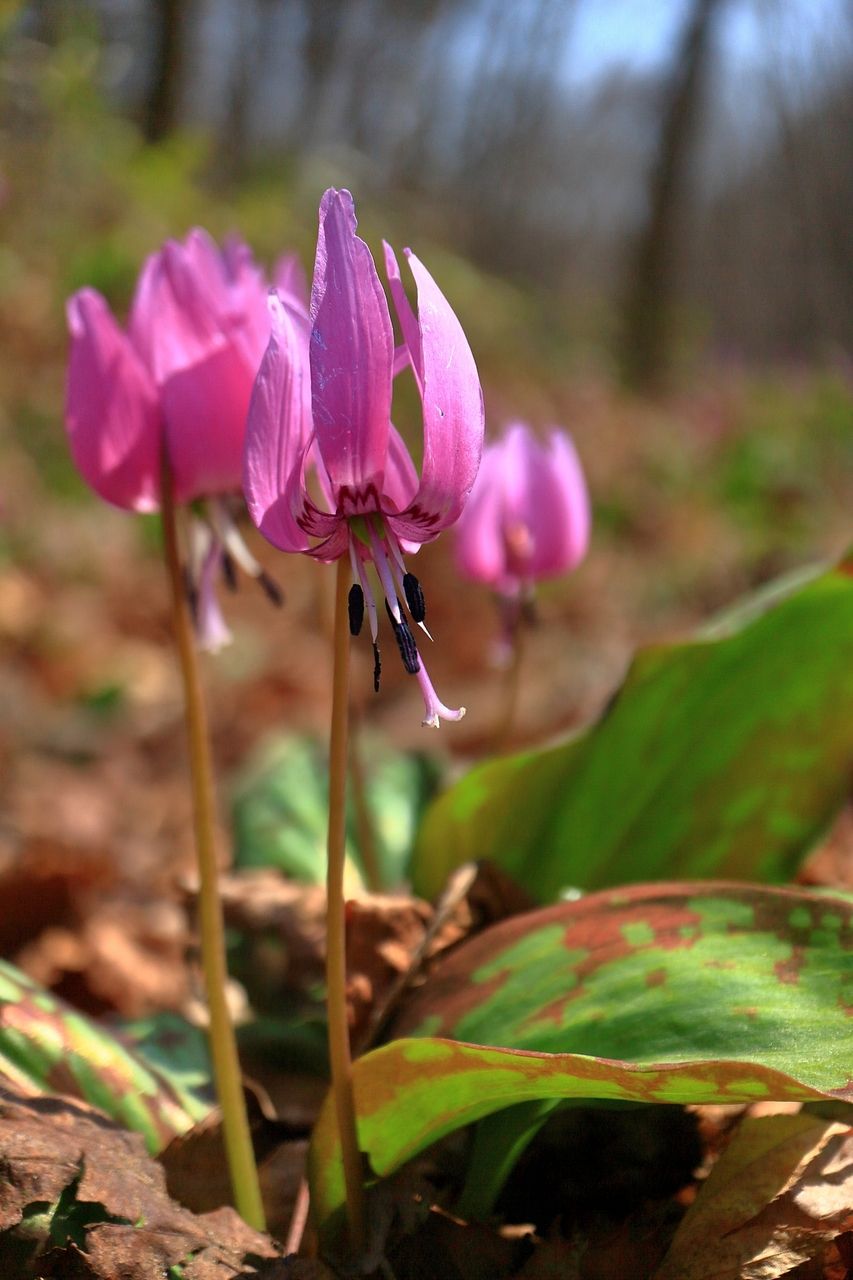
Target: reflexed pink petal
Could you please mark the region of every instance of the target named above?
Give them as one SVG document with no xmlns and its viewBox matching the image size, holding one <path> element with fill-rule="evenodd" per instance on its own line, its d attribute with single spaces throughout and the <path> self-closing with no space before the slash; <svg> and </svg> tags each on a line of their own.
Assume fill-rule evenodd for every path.
<svg viewBox="0 0 853 1280">
<path fill-rule="evenodd" d="M 395 348 L 393 367 L 393 374 L 395 378 L 406 369 L 409 368 L 411 363 L 409 350 L 406 344 L 402 344 Z"/>
<path fill-rule="evenodd" d="M 83 289 L 69 299 L 67 311 L 71 342 L 66 399 L 66 421 L 73 460 L 86 481 L 101 497 L 117 506 L 138 511 L 155 511 L 159 500 L 161 423 L 156 393 L 148 375 L 100 294 L 91 289 Z"/>
<path fill-rule="evenodd" d="M 283 254 L 276 262 L 272 274 L 272 284 L 286 300 L 291 301 L 302 308 L 307 312 L 310 303 L 307 276 L 300 260 L 296 253 Z"/>
<path fill-rule="evenodd" d="M 393 302 L 403 335 L 405 348 L 420 390 L 423 384 L 423 376 L 420 333 L 417 319 L 404 289 L 396 256 L 392 248 L 387 242 L 383 241 L 386 271 Z M 395 373 L 399 357 L 395 356 Z"/>
<path fill-rule="evenodd" d="M 390 500 L 394 510 L 403 510 L 412 500 L 417 490 L 419 481 L 415 466 L 408 448 L 398 431 L 391 425 L 389 429 L 388 449 L 383 487 L 383 510 L 389 510 L 385 500 Z"/>
<path fill-rule="evenodd" d="M 270 329 L 261 277 L 246 246 L 234 238 L 222 253 L 206 233 L 195 228 L 182 244 L 171 241 L 147 261 L 139 280 L 131 314 L 130 331 L 160 390 L 170 456 L 175 474 L 176 494 L 180 501 L 239 488 L 246 417 L 255 373 Z"/>
<path fill-rule="evenodd" d="M 407 251 L 418 292 L 418 319 L 423 380 L 424 457 L 420 486 L 409 508 L 393 519 L 397 535 L 420 542 L 428 540 L 459 517 L 479 468 L 484 433 L 484 412 L 481 388 L 474 359 L 458 319 L 426 268 Z"/>
<path fill-rule="evenodd" d="M 347 536 L 336 555 L 345 551 L 348 541 L 348 526 L 346 520 L 337 514 L 325 511 L 318 507 L 309 493 L 306 480 L 306 470 L 314 448 L 313 438 L 306 444 L 289 476 L 285 489 L 285 497 L 295 526 L 310 538 L 326 539 L 333 538 L 342 531 Z"/>
<path fill-rule="evenodd" d="M 496 587 L 507 575 L 507 560 L 503 529 L 505 496 L 501 482 L 501 445 L 492 445 L 485 448 L 477 478 L 465 508 L 457 524 L 455 548 L 457 566 L 463 576 Z"/>
<path fill-rule="evenodd" d="M 313 415 L 318 444 L 335 491 L 344 486 L 359 493 L 372 483 L 380 489 L 388 442 L 394 350 L 392 327 L 387 305 L 368 246 L 355 234 L 356 222 L 351 193 L 332 189 L 325 193 L 320 208 L 320 225 L 311 302 L 312 328 L 310 354 Z"/>
<path fill-rule="evenodd" d="M 288 481 L 301 461 L 310 429 L 303 384 L 307 381 L 307 353 L 291 317 L 276 293 L 271 291 L 269 301 L 272 332 L 255 384 L 249 409 L 246 436 L 243 481 L 247 504 L 253 521 L 268 539 L 283 550 L 302 551 L 308 548 L 308 537 L 295 523 L 287 494 Z M 302 469 L 300 465 L 299 479 L 302 484 Z"/>
</svg>

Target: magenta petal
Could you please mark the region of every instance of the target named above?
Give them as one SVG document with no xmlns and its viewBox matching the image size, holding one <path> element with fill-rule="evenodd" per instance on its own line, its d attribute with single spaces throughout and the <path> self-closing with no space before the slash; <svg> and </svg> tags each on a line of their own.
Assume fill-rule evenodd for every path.
<svg viewBox="0 0 853 1280">
<path fill-rule="evenodd" d="M 160 388 L 169 456 L 174 473 L 176 496 L 181 503 L 207 495 L 239 490 L 242 477 L 245 427 L 252 389 L 252 379 L 240 354 L 231 346 L 225 346 L 211 352 L 209 356 L 192 367 L 175 371 Z"/>
<path fill-rule="evenodd" d="M 246 418 L 254 377 L 270 330 L 262 279 L 246 246 L 234 238 L 222 254 L 205 232 L 195 229 L 182 244 L 172 241 L 147 260 L 138 284 L 131 315 L 131 337 L 142 354 L 161 393 L 169 453 L 175 476 L 176 493 L 180 501 L 239 488 Z"/>
<path fill-rule="evenodd" d="M 394 306 L 404 338 L 404 347 L 407 352 L 419 388 L 423 387 L 423 376 L 420 335 L 418 322 L 404 289 L 396 256 L 392 248 L 387 242 L 383 241 L 386 272 Z M 399 353 L 395 353 L 395 373 L 399 363 L 402 368 Z"/>
<path fill-rule="evenodd" d="M 263 272 L 255 261 L 249 246 L 233 233 L 226 239 L 222 254 L 224 277 L 223 303 L 225 307 L 223 327 L 231 340 L 239 345 L 253 377 L 257 371 L 269 338 L 270 323 L 267 305 L 268 285 Z M 303 312 L 307 328 L 307 297 L 298 302 L 295 298 L 292 304 Z"/>
<path fill-rule="evenodd" d="M 590 515 L 586 486 L 574 446 L 563 433 L 552 431 L 547 450 L 522 423 L 510 428 L 503 443 L 502 466 L 506 499 L 504 517 L 511 572 L 534 581 L 572 570 L 585 554 L 589 537 Z M 513 543 L 516 530 L 521 533 L 520 545 L 514 550 Z"/>
<path fill-rule="evenodd" d="M 290 315 L 275 292 L 271 292 L 269 300 L 272 332 L 253 390 L 247 421 L 243 479 L 244 490 L 249 511 L 254 523 L 273 544 L 286 551 L 305 551 L 308 546 L 308 538 L 294 520 L 287 491 L 291 476 L 298 468 L 300 485 L 304 466 L 302 458 L 310 428 L 303 385 L 307 378 L 307 355 L 303 341 Z"/>
<path fill-rule="evenodd" d="M 389 429 L 388 448 L 383 487 L 383 510 L 401 511 L 409 505 L 418 489 L 418 475 L 408 447 L 395 427 L 391 425 Z"/>
<path fill-rule="evenodd" d="M 306 273 L 297 254 L 288 253 L 283 255 L 276 261 L 272 275 L 272 284 L 285 299 L 302 308 L 307 312 L 309 305 L 309 293 Z"/>
<path fill-rule="evenodd" d="M 224 344 L 221 325 L 221 281 L 216 280 L 218 250 L 204 233 L 198 232 L 188 239 L 188 249 L 174 241 L 167 242 L 161 250 L 146 259 L 136 287 L 129 322 L 130 338 L 159 387 L 176 371 L 200 364 L 215 350 Z"/>
<path fill-rule="evenodd" d="M 479 472 L 468 501 L 455 529 L 455 548 L 457 567 L 464 577 L 497 587 L 507 576 L 507 555 L 504 537 L 504 492 L 501 473 L 502 445 L 491 445 L 484 450 Z"/>
<path fill-rule="evenodd" d="M 423 371 L 422 395 L 424 430 L 424 455 L 420 487 L 408 509 L 395 518 L 395 528 L 402 537 L 425 541 L 458 519 L 476 477 L 482 451 L 484 424 L 482 391 L 474 359 L 458 319 L 428 271 L 413 254 L 407 254 L 418 289 L 418 324 L 420 332 L 420 366 Z"/>
<path fill-rule="evenodd" d="M 320 224 L 311 302 L 312 328 L 310 354 L 313 415 L 317 441 L 332 485 L 337 493 L 344 485 L 353 493 L 361 493 L 371 484 L 380 489 L 385 463 L 390 418 L 394 351 L 393 334 L 387 303 L 368 247 L 355 233 L 357 227 L 351 193 L 332 189 L 325 193 L 320 208 Z"/>
<path fill-rule="evenodd" d="M 558 485 L 562 498 L 559 517 L 551 529 L 551 538 L 559 549 L 549 564 L 547 572 L 560 572 L 572 570 L 583 558 L 588 548 L 591 528 L 591 513 L 589 495 L 582 467 L 573 443 L 564 432 L 552 429 L 548 445 L 553 480 Z M 554 559 L 559 559 L 559 567 L 551 569 Z"/>
<path fill-rule="evenodd" d="M 159 500 L 161 424 L 156 392 L 147 374 L 102 296 L 92 289 L 83 289 L 68 300 L 67 311 L 71 342 L 66 398 L 66 421 L 72 455 L 81 475 L 100 496 L 117 506 L 138 511 L 155 511 Z"/>
</svg>

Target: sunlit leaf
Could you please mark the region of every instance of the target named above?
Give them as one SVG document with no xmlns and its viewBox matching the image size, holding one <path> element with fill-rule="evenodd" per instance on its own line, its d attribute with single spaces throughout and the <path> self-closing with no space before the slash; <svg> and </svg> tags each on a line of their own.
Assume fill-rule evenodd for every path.
<svg viewBox="0 0 853 1280">
<path fill-rule="evenodd" d="M 772 592 L 738 616 L 731 613 L 713 637 L 641 651 L 616 699 L 595 727 L 559 746 L 492 761 L 474 769 L 437 801 L 427 813 L 413 862 L 415 891 L 434 898 L 452 869 L 470 859 L 491 858 L 545 902 L 567 885 L 593 889 L 619 883 L 667 877 L 721 876 L 769 882 L 787 880 L 845 799 L 853 761 L 853 575 L 848 561 L 804 584 L 788 581 L 786 599 Z"/>
<path fill-rule="evenodd" d="M 667 1103 L 724 1103 L 829 1097 L 853 1101 L 853 899 L 842 895 L 728 884 L 630 886 L 516 917 L 488 929 L 448 957 L 410 999 L 393 1031 L 403 1037 L 357 1061 L 355 1071 L 360 1143 L 377 1175 L 384 1175 L 448 1132 L 510 1105 L 546 1098 L 612 1099 Z M 312 1188 L 320 1220 L 332 1219 L 341 1204 L 342 1180 L 333 1113 L 326 1104 L 312 1146 Z"/>
</svg>

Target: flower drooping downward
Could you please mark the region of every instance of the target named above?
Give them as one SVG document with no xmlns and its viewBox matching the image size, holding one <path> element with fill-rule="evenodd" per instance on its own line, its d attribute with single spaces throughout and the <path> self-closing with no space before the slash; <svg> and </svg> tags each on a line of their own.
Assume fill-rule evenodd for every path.
<svg viewBox="0 0 853 1280">
<path fill-rule="evenodd" d="M 586 554 L 590 531 L 590 503 L 581 465 L 569 435 L 555 428 L 550 431 L 546 444 L 540 443 L 525 423 L 512 423 L 502 438 L 486 447 L 477 480 L 456 532 L 456 564 L 461 575 L 491 587 L 496 593 L 503 633 L 494 653 L 499 665 L 510 663 L 520 641 L 520 628 L 535 621 L 534 587 L 538 582 L 573 570 Z"/>
<path fill-rule="evenodd" d="M 396 351 L 387 301 L 368 247 L 357 235 L 353 202 L 349 191 L 328 190 L 323 198 L 311 301 L 310 368 L 306 370 L 297 328 L 278 296 L 271 295 L 272 336 L 257 379 L 249 415 L 244 486 L 250 513 L 263 534 L 282 550 L 307 553 L 327 563 L 349 555 L 354 579 L 350 597 L 350 630 L 358 635 L 366 610 L 374 647 L 374 687 L 379 683 L 378 612 L 367 569 L 374 565 L 404 666 L 419 682 L 426 705 L 425 724 L 438 726 L 440 718 L 459 719 L 465 712 L 444 707 L 431 684 L 409 622 L 425 629 L 425 605 L 419 582 L 407 569 L 402 555 L 433 539 L 458 519 L 478 471 L 484 428 L 482 395 L 474 359 L 458 320 L 426 268 L 409 250 L 405 251 L 417 289 L 417 314 L 407 301 L 394 252 L 385 244 L 385 267 L 404 342 Z M 393 376 L 408 366 L 412 370 L 422 401 L 424 433 L 423 465 L 420 480 L 405 443 L 390 421 Z M 316 466 L 320 497 L 315 501 L 306 484 L 308 462 Z M 310 409 L 308 423 L 303 381 L 310 377 Z"/>
<path fill-rule="evenodd" d="M 159 507 L 162 453 L 166 449 L 177 502 L 195 505 L 188 532 L 187 587 L 201 647 L 215 650 L 230 638 L 213 589 L 219 572 L 232 582 L 235 562 L 259 582 L 274 600 L 280 594 L 246 547 L 235 525 L 230 502 L 240 491 L 246 418 L 253 381 L 270 334 L 266 283 L 247 246 L 232 238 L 221 251 L 202 229 L 193 229 L 183 242 L 170 241 L 146 260 L 135 291 L 127 333 L 119 327 L 102 295 L 88 287 L 70 297 L 67 309 L 71 340 L 65 418 L 74 460 L 83 477 L 103 499 L 126 510 L 153 511 Z M 276 272 L 290 284 L 284 298 L 307 351 L 307 306 L 298 299 L 298 284 L 284 259 Z"/>
<path fill-rule="evenodd" d="M 536 582 L 573 570 L 586 554 L 590 529 L 590 505 L 582 468 L 572 442 L 562 430 L 552 429 L 545 445 L 539 442 L 525 423 L 513 423 L 502 438 L 485 448 L 478 479 L 457 529 L 456 548 L 457 567 L 464 576 L 492 587 L 501 595 L 514 599 L 531 589 Z"/>
</svg>

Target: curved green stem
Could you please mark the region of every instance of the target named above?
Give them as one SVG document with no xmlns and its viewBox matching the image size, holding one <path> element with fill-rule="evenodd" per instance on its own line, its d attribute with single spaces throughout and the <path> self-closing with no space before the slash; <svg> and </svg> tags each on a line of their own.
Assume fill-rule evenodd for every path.
<svg viewBox="0 0 853 1280">
<path fill-rule="evenodd" d="M 346 1000 L 345 905 L 343 890 L 346 833 L 345 828 L 348 743 L 348 713 L 350 641 L 347 602 L 350 581 L 349 560 L 343 556 L 338 561 L 335 597 L 333 683 L 329 762 L 329 812 L 327 880 L 327 955 L 326 964 L 329 1049 L 332 1087 L 343 1158 L 350 1246 L 355 1254 L 363 1252 L 366 1240 L 363 1177 L 357 1133 L 352 1077 L 352 1062 Z"/>
<path fill-rule="evenodd" d="M 194 830 L 200 880 L 199 906 L 202 965 L 210 1020 L 209 1035 L 215 1087 L 222 1114 L 224 1141 L 236 1208 L 247 1223 L 259 1230 L 265 1230 L 265 1217 L 247 1115 L 235 1037 L 226 995 L 227 972 L 222 908 L 219 894 L 216 849 L 215 792 L 206 712 L 203 698 L 195 640 L 186 601 L 179 549 L 173 483 L 167 461 L 163 465 L 161 511 L 166 564 L 171 588 L 174 632 L 182 676 L 193 801 Z"/>
</svg>

